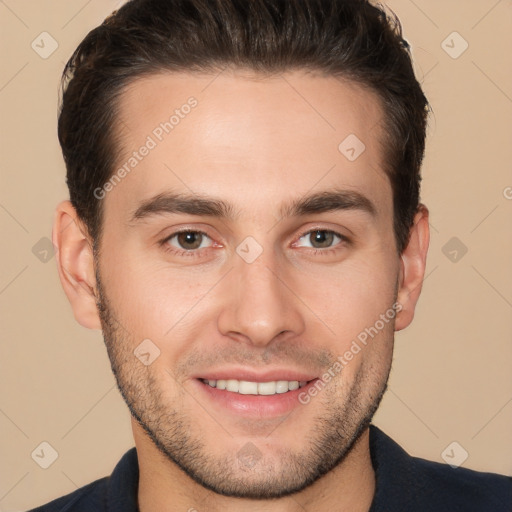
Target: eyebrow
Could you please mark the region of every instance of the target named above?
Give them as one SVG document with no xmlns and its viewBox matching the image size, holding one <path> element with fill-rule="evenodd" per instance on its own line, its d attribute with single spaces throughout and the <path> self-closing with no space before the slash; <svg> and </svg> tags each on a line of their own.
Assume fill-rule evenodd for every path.
<svg viewBox="0 0 512 512">
<path fill-rule="evenodd" d="M 131 222 L 141 221 L 150 217 L 165 214 L 185 214 L 201 216 L 215 217 L 232 221 L 237 219 L 241 213 L 232 204 L 216 198 L 206 197 L 181 193 L 165 192 L 152 197 L 140 203 L 130 217 Z M 375 218 L 376 214 L 376 207 L 367 197 L 357 191 L 335 189 L 313 193 L 285 203 L 280 207 L 279 214 L 281 218 L 299 216 L 305 216 L 309 214 L 348 210 L 359 210 Z"/>
</svg>

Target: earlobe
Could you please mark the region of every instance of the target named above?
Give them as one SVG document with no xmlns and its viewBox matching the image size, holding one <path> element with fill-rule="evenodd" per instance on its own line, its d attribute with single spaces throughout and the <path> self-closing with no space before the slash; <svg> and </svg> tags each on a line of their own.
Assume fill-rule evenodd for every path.
<svg viewBox="0 0 512 512">
<path fill-rule="evenodd" d="M 72 307 L 75 318 L 81 325 L 90 329 L 101 329 L 101 324 L 96 304 L 96 282 L 92 246 L 85 228 L 78 218 L 76 211 L 69 200 L 60 203 L 56 209 L 52 233 L 53 244 L 56 248 L 56 259 L 60 281 Z"/>
<path fill-rule="evenodd" d="M 402 308 L 396 319 L 395 326 L 396 331 L 402 330 L 412 322 L 416 305 L 420 295 L 425 274 L 426 260 L 429 243 L 429 213 L 427 207 L 421 204 L 414 218 L 413 226 L 411 228 L 409 241 L 400 258 L 400 267 L 399 284 L 397 302 L 399 302 Z"/>
</svg>

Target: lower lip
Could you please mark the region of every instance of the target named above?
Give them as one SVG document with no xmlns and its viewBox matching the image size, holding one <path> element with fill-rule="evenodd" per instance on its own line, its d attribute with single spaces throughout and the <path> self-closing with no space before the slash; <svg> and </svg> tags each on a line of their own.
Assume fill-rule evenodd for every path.
<svg viewBox="0 0 512 512">
<path fill-rule="evenodd" d="M 206 395 L 208 399 L 219 405 L 225 409 L 229 410 L 239 415 L 250 417 L 267 417 L 280 416 L 289 413 L 295 408 L 303 405 L 299 400 L 299 396 L 303 393 L 307 393 L 310 387 L 314 385 L 318 379 L 314 379 L 301 388 L 283 393 L 271 395 L 246 395 L 219 389 L 212 387 L 205 383 L 200 379 L 195 379 L 200 391 Z"/>
</svg>

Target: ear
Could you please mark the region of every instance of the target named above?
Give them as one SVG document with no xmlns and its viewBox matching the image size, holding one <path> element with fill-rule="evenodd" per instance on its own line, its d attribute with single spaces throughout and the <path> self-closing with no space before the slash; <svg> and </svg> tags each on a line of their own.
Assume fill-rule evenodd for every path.
<svg viewBox="0 0 512 512">
<path fill-rule="evenodd" d="M 429 243 L 429 213 L 426 205 L 420 204 L 414 219 L 410 232 L 410 237 L 407 245 L 401 255 L 399 284 L 397 301 L 402 307 L 396 318 L 395 329 L 397 331 L 404 329 L 412 322 L 416 305 L 420 295 L 426 267 L 426 260 Z"/>
<path fill-rule="evenodd" d="M 66 200 L 60 203 L 56 209 L 52 234 L 52 240 L 56 250 L 56 259 L 60 281 L 73 309 L 75 319 L 83 326 L 92 329 L 101 329 L 101 324 L 96 304 L 97 297 L 92 244 L 85 227 L 78 217 L 75 210 L 70 201 Z"/>
</svg>

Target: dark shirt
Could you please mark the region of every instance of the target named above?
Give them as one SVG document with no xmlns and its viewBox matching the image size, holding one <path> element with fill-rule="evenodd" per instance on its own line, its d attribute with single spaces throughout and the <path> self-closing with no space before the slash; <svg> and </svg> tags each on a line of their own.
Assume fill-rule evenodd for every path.
<svg viewBox="0 0 512 512">
<path fill-rule="evenodd" d="M 376 476 L 376 492 L 369 512 L 512 512 L 512 478 L 492 473 L 485 473 L 429 461 L 408 455 L 400 446 L 375 426 L 370 425 L 370 448 L 372 461 Z M 137 501 L 137 493 L 139 472 L 136 447 L 125 453 L 110 476 L 99 479 L 69 494 L 28 512 L 138 512 Z"/>
</svg>

